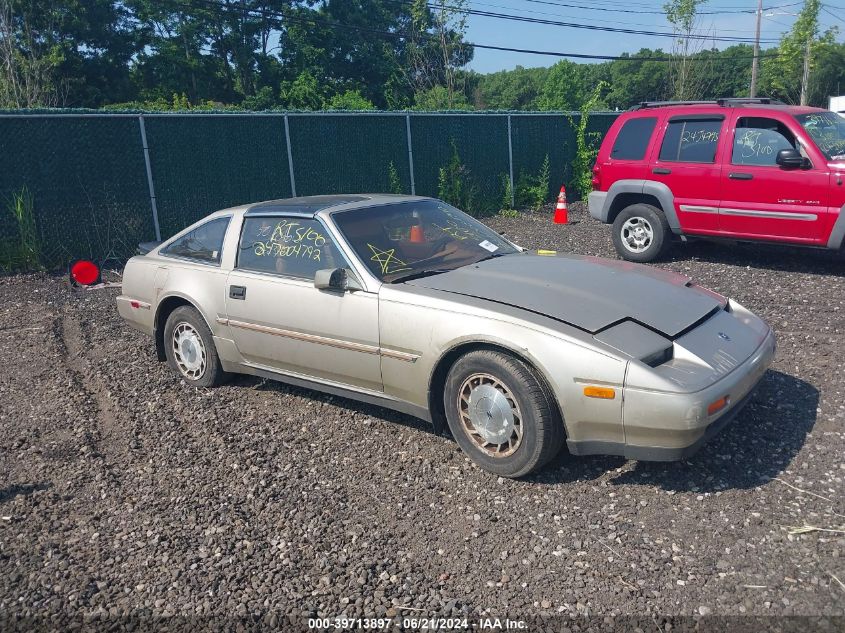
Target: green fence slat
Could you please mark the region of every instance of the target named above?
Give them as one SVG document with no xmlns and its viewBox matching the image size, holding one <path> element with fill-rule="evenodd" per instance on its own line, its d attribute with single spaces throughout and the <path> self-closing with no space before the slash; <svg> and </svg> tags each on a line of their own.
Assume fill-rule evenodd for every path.
<svg viewBox="0 0 845 633">
<path fill-rule="evenodd" d="M 418 195 L 438 196 L 439 169 L 448 164 L 452 155 L 452 143 L 454 143 L 461 161 L 466 169 L 465 175 L 469 182 L 476 190 L 473 197 L 475 209 L 466 209 L 478 215 L 490 214 L 500 209 L 502 198 L 502 176 L 509 173 L 507 126 L 507 116 L 498 114 L 469 116 L 459 115 L 425 116 L 411 116 L 416 189 Z"/>
<path fill-rule="evenodd" d="M 283 118 L 279 116 L 225 116 L 178 115 L 174 116 L 144 116 L 162 237 L 165 239 L 213 211 L 241 204 L 291 196 Z"/>
<path fill-rule="evenodd" d="M 32 193 L 43 264 L 54 267 L 80 257 L 123 259 L 133 253 L 138 242 L 155 238 L 138 114 L 106 114 L 69 111 L 65 114 L 41 113 L 2 113 L 0 126 L 0 268 L 19 240 L 17 223 L 6 206 L 13 193 L 25 187 Z M 144 118 L 162 238 L 166 238 L 213 211 L 240 204 L 292 195 L 283 114 L 145 114 Z M 288 113 L 295 184 L 299 195 L 390 191 L 390 164 L 394 165 L 402 193 L 411 193 L 406 114 L 388 113 L 348 114 Z M 449 114 L 410 113 L 416 193 L 437 197 L 440 170 L 449 164 L 455 146 L 461 162 L 461 175 L 472 192 L 467 211 L 479 216 L 496 212 L 503 205 L 503 180 L 510 172 L 507 113 Z M 511 114 L 514 179 L 518 182 L 521 174 L 536 176 L 547 154 L 550 161 L 549 199 L 553 198 L 562 183 L 570 183 L 576 148 L 574 131 L 566 113 L 515 113 Z M 603 136 L 618 115 L 612 113 L 593 113 L 587 130 Z"/>
<path fill-rule="evenodd" d="M 410 194 L 410 184 L 405 117 L 392 115 L 328 115 L 289 115 L 289 122 L 297 195 L 310 195 L 336 193 L 378 193 L 389 192 L 389 166 L 392 161 L 400 180 L 403 193 Z"/>
<path fill-rule="evenodd" d="M 0 204 L 0 251 L 4 244 L 18 243 L 17 224 L 6 206 L 12 194 L 25 186 L 34 199 L 34 210 L 44 266 L 56 267 L 76 258 L 125 258 L 133 253 L 138 242 L 155 238 L 137 118 L 21 117 L 0 118 Z"/>
</svg>

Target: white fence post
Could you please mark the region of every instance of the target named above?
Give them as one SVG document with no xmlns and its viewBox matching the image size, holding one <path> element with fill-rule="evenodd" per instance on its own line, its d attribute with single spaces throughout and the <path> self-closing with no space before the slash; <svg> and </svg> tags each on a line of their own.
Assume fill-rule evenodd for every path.
<svg viewBox="0 0 845 633">
<path fill-rule="evenodd" d="M 405 114 L 408 155 L 410 179 L 411 195 L 416 195 L 415 188 L 415 183 L 414 166 L 410 118 L 410 114 Z"/>
<path fill-rule="evenodd" d="M 284 114 L 284 126 L 286 138 L 287 154 L 289 169 L 289 175 L 291 190 L 291 197 L 297 197 L 294 171 L 294 166 L 293 162 L 289 126 L 288 119 L 288 115 Z"/>
<path fill-rule="evenodd" d="M 154 185 L 151 169 L 151 165 L 143 115 L 138 116 L 143 151 L 150 198 L 155 235 L 157 241 L 161 241 L 161 236 L 158 213 Z"/>
<path fill-rule="evenodd" d="M 513 166 L 512 139 L 512 134 L 511 115 L 507 115 L 508 135 L 509 170 L 509 174 L 511 193 L 511 208 L 514 208 L 515 204 L 514 172 Z"/>
</svg>

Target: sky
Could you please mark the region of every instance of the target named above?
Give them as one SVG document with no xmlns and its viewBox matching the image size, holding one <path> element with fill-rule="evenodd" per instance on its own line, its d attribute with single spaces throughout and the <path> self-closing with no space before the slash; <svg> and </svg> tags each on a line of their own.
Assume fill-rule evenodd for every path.
<svg viewBox="0 0 845 633">
<path fill-rule="evenodd" d="M 600 55 L 617 55 L 646 48 L 672 50 L 672 38 L 666 37 L 601 31 L 507 20 L 471 14 L 468 18 L 467 40 L 474 43 L 525 49 Z M 664 0 L 626 0 L 622 2 L 611 0 L 469 0 L 469 9 L 476 11 L 517 15 L 524 18 L 584 24 L 593 26 L 665 32 L 672 32 L 663 12 Z M 755 34 L 757 0 L 710 0 L 698 8 L 700 12 L 715 12 L 699 17 L 699 29 L 711 35 L 727 38 L 753 38 Z M 512 69 L 517 66 L 531 67 L 552 65 L 561 58 L 541 55 L 489 50 L 477 48 L 470 69 L 483 73 Z M 804 1 L 788 0 L 764 0 L 761 40 L 763 49 L 772 46 L 793 24 Z M 830 0 L 825 2 L 821 15 L 822 29 L 838 24 L 840 31 L 837 40 L 842 42 L 845 31 L 845 0 Z M 709 41 L 707 47 L 725 48 L 733 43 Z"/>
</svg>

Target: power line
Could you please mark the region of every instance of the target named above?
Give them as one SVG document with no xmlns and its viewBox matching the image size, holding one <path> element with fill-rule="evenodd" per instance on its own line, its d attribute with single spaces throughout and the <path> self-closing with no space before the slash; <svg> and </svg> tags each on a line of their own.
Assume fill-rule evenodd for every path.
<svg viewBox="0 0 845 633">
<path fill-rule="evenodd" d="M 220 4 L 217 0 L 190 0 L 225 10 L 232 11 L 241 16 L 247 14 L 278 18 L 311 26 L 322 25 L 334 28 L 353 30 L 401 40 L 407 39 L 409 34 L 393 31 L 388 31 L 327 20 L 313 16 L 305 17 L 299 17 L 287 15 L 281 12 L 257 8 L 243 8 L 233 5 Z M 468 48 L 474 48 L 566 58 L 611 61 L 638 61 L 673 62 L 678 58 L 653 56 L 645 57 L 598 55 L 509 47 L 473 42 L 465 42 L 462 44 Z M 711 56 L 702 53 L 690 58 L 690 61 L 728 61 L 751 60 L 754 56 L 748 55 L 738 55 L 729 57 Z M 436 36 L 427 33 L 419 35 L 428 39 L 437 40 Z M 760 57 L 776 57 L 780 54 L 767 54 Z"/>
<path fill-rule="evenodd" d="M 499 19 L 510 21 L 595 31 L 641 35 L 656 37 L 677 38 L 679 34 L 663 31 L 653 31 L 602 26 L 572 22 L 568 22 L 493 12 L 474 9 L 467 9 L 446 5 L 429 5 L 429 9 L 438 9 L 442 7 L 454 12 L 469 15 Z M 755 38 L 748 38 L 713 36 L 701 34 L 687 34 L 683 38 L 728 43 L 753 43 Z M 774 43 L 778 40 L 760 40 L 767 43 Z M 397 2 L 406 6 L 409 2 Z"/>
<path fill-rule="evenodd" d="M 652 27 L 654 24 L 647 24 L 632 22 L 628 20 L 612 20 L 596 18 L 596 21 L 605 24 L 624 24 L 630 26 L 635 26 Z M 569 17 L 560 14 L 534 10 L 524 9 L 525 13 L 555 17 Z M 490 4 L 473 0 L 473 4 L 486 7 L 514 10 L 514 7 L 502 5 Z M 719 33 L 747 33 L 749 29 L 729 29 L 719 28 Z M 550 4 L 559 5 L 549 2 L 543 2 L 540 0 L 535 0 L 541 4 Z M 607 12 L 616 12 L 608 8 Z"/>
<path fill-rule="evenodd" d="M 822 10 L 837 20 L 841 22 L 845 23 L 845 19 L 842 18 L 835 14 L 826 7 L 831 5 L 822 5 Z"/>
<path fill-rule="evenodd" d="M 613 8 L 605 6 L 593 6 L 578 4 L 574 4 L 563 2 L 556 2 L 552 0 L 525 0 L 526 2 L 592 11 L 597 11 L 634 14 L 665 15 L 665 11 L 650 9 Z M 744 9 L 738 8 L 708 11 L 696 11 L 696 15 L 720 15 L 753 14 L 757 12 L 753 9 Z M 768 10 L 793 6 L 800 3 L 796 3 L 783 4 L 765 8 Z M 627 6 L 632 6 L 631 3 L 626 3 Z"/>
</svg>

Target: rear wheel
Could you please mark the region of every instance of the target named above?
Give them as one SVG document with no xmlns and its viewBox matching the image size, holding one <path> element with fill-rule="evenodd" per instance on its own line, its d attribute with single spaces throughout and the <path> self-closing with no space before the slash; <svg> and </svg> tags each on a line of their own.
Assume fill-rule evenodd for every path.
<svg viewBox="0 0 845 633">
<path fill-rule="evenodd" d="M 458 444 L 479 466 L 495 474 L 507 477 L 520 477 L 540 468 L 560 451 L 563 441 L 563 425 L 551 395 L 540 378 L 523 362 L 509 355 L 491 350 L 480 350 L 466 354 L 457 360 L 448 373 L 444 394 L 444 405 L 450 429 Z"/>
<path fill-rule="evenodd" d="M 222 369 L 214 343 L 213 336 L 201 314 L 193 306 L 180 306 L 171 313 L 166 321 L 164 334 L 165 350 L 168 362 L 173 369 L 190 385 L 198 387 L 209 387 L 222 384 L 228 376 Z"/>
<path fill-rule="evenodd" d="M 651 205 L 641 203 L 628 206 L 620 212 L 614 221 L 612 231 L 614 247 L 619 255 L 624 259 L 636 262 L 651 262 L 658 258 L 665 250 L 669 243 L 670 229 L 665 216 L 661 210 Z"/>
</svg>

